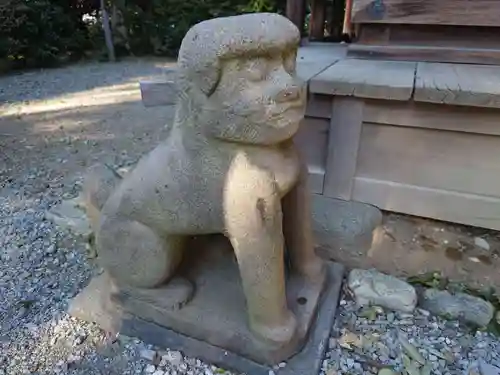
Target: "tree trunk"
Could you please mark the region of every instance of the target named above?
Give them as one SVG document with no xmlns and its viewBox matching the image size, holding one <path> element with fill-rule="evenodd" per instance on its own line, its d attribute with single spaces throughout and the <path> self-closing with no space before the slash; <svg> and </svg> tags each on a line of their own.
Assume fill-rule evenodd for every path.
<svg viewBox="0 0 500 375">
<path fill-rule="evenodd" d="M 101 0 L 102 23 L 105 39 L 106 45 L 108 52 L 108 57 L 111 62 L 115 62 L 116 60 L 113 42 L 112 37 L 112 32 L 111 32 L 109 16 L 106 10 L 105 4 L 104 0 Z"/>
</svg>

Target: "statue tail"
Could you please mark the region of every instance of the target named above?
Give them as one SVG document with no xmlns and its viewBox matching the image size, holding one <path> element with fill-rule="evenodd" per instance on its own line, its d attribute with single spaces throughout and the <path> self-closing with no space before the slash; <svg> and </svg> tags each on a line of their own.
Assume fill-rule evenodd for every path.
<svg viewBox="0 0 500 375">
<path fill-rule="evenodd" d="M 83 187 L 83 199 L 85 203 L 86 212 L 93 230 L 95 231 L 100 217 L 100 211 L 115 188 L 122 181 L 122 176 L 113 168 L 105 164 L 99 164 L 91 167 L 85 179 Z"/>
</svg>

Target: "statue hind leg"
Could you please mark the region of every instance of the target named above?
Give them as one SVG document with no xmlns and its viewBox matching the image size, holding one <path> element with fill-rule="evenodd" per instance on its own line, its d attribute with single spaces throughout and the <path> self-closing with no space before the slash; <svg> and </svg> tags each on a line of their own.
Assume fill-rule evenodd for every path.
<svg viewBox="0 0 500 375">
<path fill-rule="evenodd" d="M 179 236 L 160 236 L 150 228 L 136 221 L 118 218 L 105 218 L 96 237 L 99 259 L 102 265 L 117 283 L 129 287 L 141 289 L 153 289 L 160 288 L 163 284 L 167 284 L 160 290 L 172 289 L 169 294 L 172 298 L 171 304 L 176 307 L 182 306 L 192 297 L 193 287 L 187 280 L 179 279 L 172 280 L 182 259 L 186 238 Z"/>
</svg>

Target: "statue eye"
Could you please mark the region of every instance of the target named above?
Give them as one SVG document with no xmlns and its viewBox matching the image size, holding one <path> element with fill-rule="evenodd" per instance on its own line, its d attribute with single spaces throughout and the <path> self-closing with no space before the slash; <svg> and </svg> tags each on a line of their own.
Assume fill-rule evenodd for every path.
<svg viewBox="0 0 500 375">
<path fill-rule="evenodd" d="M 297 51 L 295 50 L 290 50 L 292 51 L 287 51 L 283 53 L 283 64 L 284 68 L 288 73 L 293 75 L 296 71 L 296 67 Z"/>
</svg>

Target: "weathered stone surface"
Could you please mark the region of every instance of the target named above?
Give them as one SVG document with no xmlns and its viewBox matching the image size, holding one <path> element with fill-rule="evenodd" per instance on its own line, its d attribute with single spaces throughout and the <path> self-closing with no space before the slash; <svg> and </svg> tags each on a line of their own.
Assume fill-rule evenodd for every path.
<svg viewBox="0 0 500 375">
<path fill-rule="evenodd" d="M 437 315 L 443 315 L 451 318 L 464 320 L 482 327 L 488 325 L 494 314 L 494 308 L 491 303 L 480 298 L 462 293 L 452 294 L 448 292 L 435 289 L 426 289 L 420 299 L 419 304 L 421 307 Z"/>
<path fill-rule="evenodd" d="M 170 312 L 181 309 L 187 318 L 190 306 L 200 306 L 199 301 L 205 299 L 200 284 L 195 288 L 179 273 L 181 261 L 201 257 L 202 250 L 191 252 L 190 237 L 222 232 L 231 241 L 242 282 L 242 296 L 248 315 L 233 331 L 244 331 L 248 322 L 254 338 L 261 348 L 251 354 L 262 360 L 267 352 L 273 352 L 273 360 L 281 361 L 299 348 L 310 325 L 310 318 L 305 325 L 289 307 L 295 303 L 287 299 L 286 291 L 295 288 L 304 302 L 302 310 L 313 316 L 325 278 L 324 262 L 315 255 L 312 237 L 307 171 L 292 140 L 305 113 L 305 85 L 296 75 L 296 55 L 300 36 L 296 27 L 286 18 L 277 14 L 261 13 L 203 21 L 190 29 L 183 40 L 179 53 L 176 81 L 178 94 L 176 116 L 168 137 L 122 178 L 101 167 L 94 167 L 85 186 L 85 197 L 94 229 L 99 260 L 111 277 L 126 293 L 124 308 L 139 316 L 147 313 L 138 300 L 156 301 L 155 322 L 185 332 L 188 325 L 190 336 L 206 337 L 204 320 L 213 315 L 213 311 L 200 309 L 193 322 L 186 325 L 177 320 L 168 318 Z M 233 286 L 219 284 L 216 293 Z M 226 347 L 236 345 L 230 341 L 224 341 Z M 285 242 L 288 262 L 285 270 Z M 215 266 L 207 261 L 206 268 Z"/>
<path fill-rule="evenodd" d="M 348 279 L 348 285 L 355 297 L 357 304 L 361 306 L 369 304 L 383 307 L 394 310 L 406 312 L 410 312 L 415 309 L 417 301 L 417 295 L 413 286 L 395 277 L 381 273 L 375 270 L 369 270 L 355 269 L 350 272 Z"/>
</svg>

